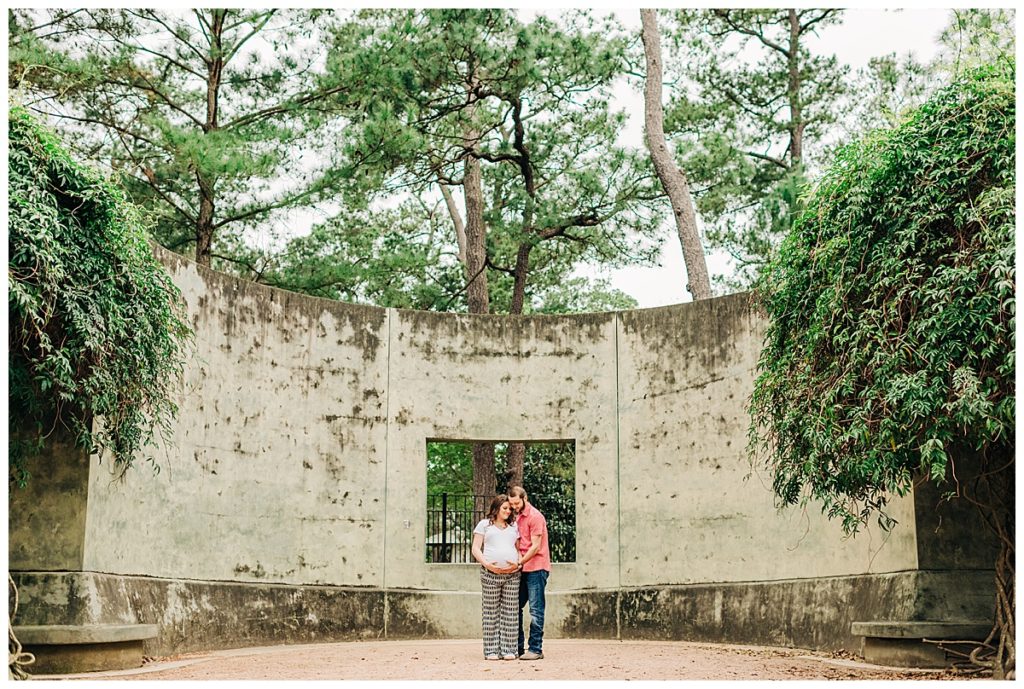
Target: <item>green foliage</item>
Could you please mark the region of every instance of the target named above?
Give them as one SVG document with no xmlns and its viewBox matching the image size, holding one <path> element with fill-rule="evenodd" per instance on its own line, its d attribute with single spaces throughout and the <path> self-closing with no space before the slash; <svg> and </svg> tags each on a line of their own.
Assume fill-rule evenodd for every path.
<svg viewBox="0 0 1024 689">
<path fill-rule="evenodd" d="M 274 259 L 261 279 L 267 284 L 322 297 L 389 307 L 444 311 L 462 305 L 461 295 L 464 285 L 463 270 L 456 257 L 454 233 L 449 219 L 415 196 L 393 208 L 377 209 L 344 209 L 331 218 L 315 226 L 309 235 L 291 240 Z"/>
<path fill-rule="evenodd" d="M 535 312 L 549 314 L 580 313 L 590 313 L 629 310 L 637 308 L 639 304 L 636 299 L 618 289 L 612 288 L 607 279 L 599 278 L 591 280 L 581 277 L 572 277 L 552 286 L 543 295 L 543 301 Z"/>
<path fill-rule="evenodd" d="M 443 493 L 467 495 L 472 493 L 472 481 L 473 469 L 472 446 L 466 443 L 448 442 L 427 442 L 427 492 L 431 495 Z"/>
<path fill-rule="evenodd" d="M 324 80 L 321 33 L 334 16 L 322 10 L 220 10 L 88 9 L 14 10 L 10 27 L 9 85 L 21 93 L 32 111 L 59 122 L 69 133 L 77 155 L 125 174 L 123 181 L 132 199 L 151 211 L 154 236 L 164 245 L 182 253 L 210 234 L 215 267 L 251 277 L 260 270 L 245 248 L 257 229 L 265 242 L 291 230 L 293 208 L 310 209 L 337 198 L 348 186 L 343 167 L 333 160 L 343 122 L 345 86 Z"/>
<path fill-rule="evenodd" d="M 897 126 L 909 111 L 920 106 L 931 93 L 966 72 L 984 64 L 1013 59 L 1015 47 L 1013 27 L 1014 11 L 1003 9 L 955 9 L 949 11 L 949 21 L 938 38 L 938 51 L 934 59 L 927 63 L 920 61 L 910 52 L 898 56 L 894 53 L 871 58 L 867 66 L 858 72 L 846 99 L 839 109 L 845 113 L 842 130 L 835 138 L 843 143 L 856 139 L 877 128 Z M 838 145 L 826 149 L 826 159 L 830 158 Z"/>
<path fill-rule="evenodd" d="M 839 143 L 829 149 L 828 157 L 831 158 L 834 151 L 848 142 L 860 138 L 874 129 L 897 126 L 909 111 L 921 105 L 935 86 L 935 78 L 925 64 L 919 62 L 909 53 L 900 58 L 894 53 L 869 59 L 868 65 L 856 74 L 853 86 L 844 107 L 847 115 L 841 125 L 843 132 Z"/>
<path fill-rule="evenodd" d="M 952 475 L 955 463 L 970 454 L 991 458 L 997 468 L 1013 462 L 1015 402 L 1014 389 L 1015 68 L 1011 62 L 980 69 L 935 95 L 896 129 L 878 132 L 841 150 L 809 200 L 806 210 L 759 281 L 756 291 L 770 319 L 751 403 L 751 450 L 761 453 L 773 476 L 773 489 L 786 505 L 816 500 L 851 533 L 875 513 L 886 527 L 886 495 L 907 493 L 917 472 L 939 481 Z"/>
<path fill-rule="evenodd" d="M 109 450 L 116 464 L 127 470 L 139 450 L 152 443 L 156 431 L 165 432 L 176 413 L 175 385 L 182 371 L 185 345 L 191 337 L 180 294 L 154 257 L 136 209 L 126 201 L 124 193 L 94 171 L 73 161 L 55 136 L 37 124 L 23 108 L 14 107 L 9 112 L 9 380 L 10 480 L 23 485 L 30 477 L 26 457 L 42 448 L 57 424 L 65 423 L 83 446 L 98 454 Z"/>
<path fill-rule="evenodd" d="M 574 444 L 569 443 L 527 444 L 524 460 L 523 486 L 532 504 L 544 514 L 548 524 L 550 554 L 552 562 L 574 562 L 576 558 L 575 450 Z"/>
<path fill-rule="evenodd" d="M 566 13 L 559 24 L 541 16 L 526 25 L 511 10 L 458 10 L 390 11 L 368 10 L 338 31 L 329 67 L 335 79 L 352 82 L 359 101 L 367 103 L 346 132 L 347 155 L 378 171 L 382 196 L 410 189 L 420 200 L 418 209 L 407 203 L 405 219 L 426 227 L 437 222 L 441 185 L 462 196 L 466 159 L 480 160 L 483 179 L 483 210 L 492 312 L 510 309 L 517 253 L 523 245 L 531 248 L 524 312 L 546 308 L 547 291 L 557 289 L 580 262 L 616 266 L 653 261 L 660 211 L 650 202 L 661 195 L 645 157 L 616 143 L 626 115 L 610 110 L 611 84 L 624 65 L 625 38 L 616 27 L 596 22 L 585 13 Z M 332 222 L 334 230 L 352 236 L 367 226 Z M 452 275 L 448 265 L 433 280 L 447 291 Z M 446 229 L 443 235 L 454 256 L 454 229 Z M 447 308 L 461 307 L 463 300 L 447 298 Z"/>
<path fill-rule="evenodd" d="M 931 69 L 947 79 L 959 77 L 981 65 L 998 62 L 1013 61 L 1015 54 L 1015 9 L 992 9 L 972 8 L 950 10 L 950 21 L 939 36 L 940 53 Z"/>
</svg>

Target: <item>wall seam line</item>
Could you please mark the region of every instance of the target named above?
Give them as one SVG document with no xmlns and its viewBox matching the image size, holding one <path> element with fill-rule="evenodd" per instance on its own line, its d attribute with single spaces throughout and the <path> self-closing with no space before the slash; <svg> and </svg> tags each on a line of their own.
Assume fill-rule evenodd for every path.
<svg viewBox="0 0 1024 689">
<path fill-rule="evenodd" d="M 619 365 L 620 354 L 619 339 L 619 333 L 621 322 L 621 314 L 616 312 L 614 332 L 615 388 L 615 417 L 616 497 L 616 533 L 617 555 L 616 632 L 616 639 L 622 639 L 621 621 L 622 556 L 621 523 L 621 479 L 620 456 L 621 441 L 620 436 L 620 388 Z"/>
<path fill-rule="evenodd" d="M 381 565 L 383 598 L 383 638 L 388 639 L 389 602 L 387 572 L 387 518 L 390 507 L 388 497 L 388 488 L 390 445 L 390 400 L 392 392 L 390 383 L 391 365 L 391 353 L 393 308 L 387 308 L 387 338 L 385 384 L 385 438 L 383 503 L 384 501 L 382 561 Z"/>
</svg>

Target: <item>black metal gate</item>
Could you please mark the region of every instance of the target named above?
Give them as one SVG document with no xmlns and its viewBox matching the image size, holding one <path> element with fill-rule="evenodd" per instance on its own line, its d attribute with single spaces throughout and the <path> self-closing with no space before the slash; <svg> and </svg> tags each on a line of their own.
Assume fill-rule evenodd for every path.
<svg viewBox="0 0 1024 689">
<path fill-rule="evenodd" d="M 474 561 L 471 553 L 473 529 L 483 516 L 483 510 L 474 510 L 475 496 L 468 494 L 439 493 L 428 495 L 427 512 L 426 562 L 469 563 Z"/>
<path fill-rule="evenodd" d="M 426 561 L 437 563 L 473 563 L 472 552 L 472 532 L 478 522 L 484 517 L 484 513 L 494 495 L 478 496 L 470 494 L 437 493 L 428 495 L 427 505 L 426 552 Z M 549 514 L 538 504 L 547 519 L 549 545 L 552 562 L 575 562 L 575 523 L 558 517 L 554 510 Z"/>
</svg>

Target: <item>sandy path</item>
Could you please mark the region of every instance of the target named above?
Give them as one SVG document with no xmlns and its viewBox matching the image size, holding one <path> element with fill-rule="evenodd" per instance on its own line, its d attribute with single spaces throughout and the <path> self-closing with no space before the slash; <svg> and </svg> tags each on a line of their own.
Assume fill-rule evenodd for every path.
<svg viewBox="0 0 1024 689">
<path fill-rule="evenodd" d="M 480 641 L 456 640 L 355 642 L 252 648 L 193 654 L 156 659 L 139 670 L 73 676 L 77 678 L 144 680 L 268 679 L 421 680 L 463 680 L 486 679 L 599 680 L 794 679 L 945 679 L 954 677 L 947 673 L 881 668 L 805 650 L 679 642 L 602 641 L 552 639 L 545 642 L 545 659 L 538 661 L 484 661 Z"/>
</svg>

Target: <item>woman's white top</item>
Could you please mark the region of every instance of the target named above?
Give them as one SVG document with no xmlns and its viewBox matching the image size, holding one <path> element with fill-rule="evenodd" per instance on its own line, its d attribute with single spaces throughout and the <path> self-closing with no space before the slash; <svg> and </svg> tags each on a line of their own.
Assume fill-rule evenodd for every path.
<svg viewBox="0 0 1024 689">
<path fill-rule="evenodd" d="M 503 529 L 493 524 L 487 519 L 482 519 L 474 530 L 474 534 L 483 534 L 483 555 L 485 560 L 490 563 L 496 563 L 501 567 L 505 566 L 506 561 L 513 563 L 517 562 L 519 554 L 515 544 L 519 537 L 518 527 L 514 524 L 510 524 Z"/>
</svg>

